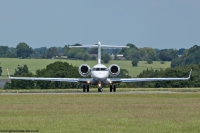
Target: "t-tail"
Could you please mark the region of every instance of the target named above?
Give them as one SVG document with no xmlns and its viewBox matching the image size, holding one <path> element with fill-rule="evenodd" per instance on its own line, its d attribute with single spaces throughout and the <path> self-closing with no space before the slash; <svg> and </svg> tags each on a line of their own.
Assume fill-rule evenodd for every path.
<svg viewBox="0 0 200 133">
<path fill-rule="evenodd" d="M 98 64 L 101 64 L 101 48 L 129 48 L 129 46 L 121 46 L 107 45 L 101 45 L 101 42 L 98 42 L 98 45 L 92 45 L 78 46 L 71 46 L 68 48 L 85 48 L 98 47 Z"/>
<path fill-rule="evenodd" d="M 98 42 L 98 64 L 101 64 L 101 44 L 102 43 Z"/>
</svg>

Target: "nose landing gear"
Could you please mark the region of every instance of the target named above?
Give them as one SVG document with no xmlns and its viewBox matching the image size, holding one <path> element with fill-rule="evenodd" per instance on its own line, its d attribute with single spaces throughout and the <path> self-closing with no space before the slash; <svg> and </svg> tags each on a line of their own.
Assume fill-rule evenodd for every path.
<svg viewBox="0 0 200 133">
<path fill-rule="evenodd" d="M 103 91 L 102 87 L 98 87 L 98 92 L 102 92 Z"/>
</svg>

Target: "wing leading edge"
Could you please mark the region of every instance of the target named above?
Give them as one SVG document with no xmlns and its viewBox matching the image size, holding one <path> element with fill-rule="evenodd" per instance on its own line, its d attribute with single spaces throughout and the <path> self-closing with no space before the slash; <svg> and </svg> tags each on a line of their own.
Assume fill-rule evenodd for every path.
<svg viewBox="0 0 200 133">
<path fill-rule="evenodd" d="M 51 81 L 59 81 L 66 82 L 79 83 L 77 82 L 82 83 L 86 83 L 92 79 L 88 78 L 53 78 L 37 77 L 11 77 L 7 68 L 8 75 L 10 79 L 27 80 L 34 80 Z M 161 81 L 178 80 L 189 80 L 192 72 L 192 68 L 191 70 L 188 77 L 186 78 L 110 78 L 110 80 L 112 83 L 129 82 L 138 82 L 157 81 Z"/>
<path fill-rule="evenodd" d="M 144 82 L 147 81 L 145 82 L 150 81 L 162 81 L 177 80 L 189 80 L 192 72 L 192 68 L 191 70 L 188 77 L 186 78 L 112 78 L 110 79 L 112 83 L 128 82 Z"/>
<path fill-rule="evenodd" d="M 77 82 L 85 83 L 91 80 L 89 79 L 91 78 L 53 78 L 39 77 L 11 77 L 7 68 L 8 75 L 10 79 L 23 80 L 35 80 L 50 81 L 60 81 L 64 82 L 79 83 Z"/>
</svg>

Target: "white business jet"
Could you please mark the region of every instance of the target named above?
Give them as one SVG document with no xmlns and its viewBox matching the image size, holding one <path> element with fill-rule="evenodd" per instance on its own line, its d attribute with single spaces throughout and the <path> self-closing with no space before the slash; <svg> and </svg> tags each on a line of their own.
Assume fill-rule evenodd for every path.
<svg viewBox="0 0 200 133">
<path fill-rule="evenodd" d="M 98 91 L 101 92 L 103 91 L 102 86 L 109 85 L 110 87 L 110 92 L 114 91 L 115 93 L 116 91 L 116 84 L 118 84 L 122 82 L 133 82 L 152 81 L 158 81 L 177 80 L 188 80 L 191 78 L 190 77 L 192 70 L 190 71 L 189 76 L 189 77 L 185 78 L 109 78 L 109 76 L 114 77 L 120 74 L 120 67 L 116 64 L 111 64 L 108 69 L 105 65 L 101 64 L 101 47 L 106 48 L 129 48 L 126 46 L 119 46 L 101 45 L 100 41 L 99 43 L 98 41 L 98 45 L 78 46 L 70 46 L 70 48 L 74 48 L 93 47 L 98 47 L 98 64 L 97 64 L 92 68 L 90 68 L 90 66 L 86 64 L 81 64 L 78 70 L 81 76 L 86 77 L 91 74 L 91 78 L 57 78 L 33 77 L 11 77 L 7 68 L 9 78 L 11 79 L 24 80 L 35 80 L 54 81 L 73 82 L 81 84 L 83 84 L 83 92 L 89 92 L 89 89 L 90 85 L 98 85 Z"/>
</svg>

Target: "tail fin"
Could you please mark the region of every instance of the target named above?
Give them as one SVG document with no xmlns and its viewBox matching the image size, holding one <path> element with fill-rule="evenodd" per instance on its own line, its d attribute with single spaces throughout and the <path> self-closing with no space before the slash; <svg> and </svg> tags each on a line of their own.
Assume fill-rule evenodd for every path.
<svg viewBox="0 0 200 133">
<path fill-rule="evenodd" d="M 8 76 L 10 79 L 10 74 L 8 70 L 8 67 L 7 69 Z"/>
<path fill-rule="evenodd" d="M 98 41 L 98 45 L 93 45 L 79 46 L 69 46 L 69 48 L 87 48 L 94 47 L 98 47 L 98 64 L 101 64 L 101 47 L 104 48 L 129 48 L 129 46 L 120 46 L 106 45 L 101 45 L 100 41 L 99 43 Z"/>
<path fill-rule="evenodd" d="M 98 64 L 101 64 L 101 44 L 102 43 L 98 42 Z"/>
<path fill-rule="evenodd" d="M 192 73 L 192 69 L 191 69 L 189 74 L 188 79 L 190 79 Z"/>
</svg>

